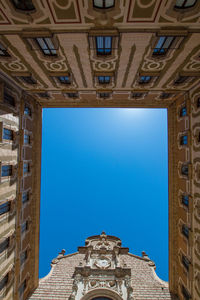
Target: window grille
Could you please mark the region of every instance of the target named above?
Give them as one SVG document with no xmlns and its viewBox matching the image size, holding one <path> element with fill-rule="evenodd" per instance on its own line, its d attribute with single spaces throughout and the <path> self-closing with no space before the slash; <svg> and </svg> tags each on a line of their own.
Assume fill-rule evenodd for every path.
<svg viewBox="0 0 200 300">
<path fill-rule="evenodd" d="M 3 139 L 9 140 L 13 140 L 13 131 L 9 129 L 5 128 L 3 128 Z"/>
<path fill-rule="evenodd" d="M 93 0 L 93 6 L 96 8 L 101 8 L 105 9 L 109 8 L 114 7 L 115 3 L 115 1 L 113 0 Z"/>
<path fill-rule="evenodd" d="M 47 37 L 44 37 L 40 38 L 35 38 L 35 39 L 37 43 L 44 55 L 49 56 L 56 56 L 57 54 L 57 52 L 53 43 L 52 39 Z"/>
<path fill-rule="evenodd" d="M 96 39 L 96 47 L 97 55 L 100 56 L 104 56 L 111 55 L 112 51 L 112 37 L 110 36 L 97 36 Z"/>
<path fill-rule="evenodd" d="M 2 167 L 1 176 L 3 177 L 7 176 L 11 176 L 12 174 L 12 165 L 3 165 Z"/>
<path fill-rule="evenodd" d="M 11 208 L 10 202 L 7 202 L 0 205 L 0 215 L 1 215 L 10 211 L 10 206 Z"/>
<path fill-rule="evenodd" d="M 32 0 L 11 0 L 16 9 L 18 9 L 24 11 L 31 11 L 35 10 L 35 6 L 33 5 Z"/>
<path fill-rule="evenodd" d="M 175 38 L 172 36 L 161 36 L 158 41 L 153 51 L 153 55 L 155 56 L 160 55 L 165 55 L 170 48 Z"/>
</svg>

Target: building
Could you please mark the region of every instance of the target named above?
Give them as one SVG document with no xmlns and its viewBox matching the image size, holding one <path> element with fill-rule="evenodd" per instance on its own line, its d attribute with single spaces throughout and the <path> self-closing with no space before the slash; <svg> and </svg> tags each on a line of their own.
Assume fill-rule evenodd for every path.
<svg viewBox="0 0 200 300">
<path fill-rule="evenodd" d="M 200 0 L 71 0 L 67 1 L 61 0 L 0 0 L 0 99 L 0 168 L 1 172 L 0 199 L 0 297 L 4 299 L 26 299 L 38 285 L 39 219 L 40 194 L 41 117 L 42 107 L 154 107 L 168 109 L 169 171 L 169 291 L 181 299 L 200 299 L 200 157 L 200 16 Z"/>
<path fill-rule="evenodd" d="M 142 257 L 129 253 L 129 248 L 122 247 L 120 239 L 116 237 L 107 235 L 103 231 L 101 235 L 93 236 L 86 239 L 84 247 L 78 247 L 78 252 L 71 254 L 65 255 L 65 250 L 62 250 L 58 257 L 52 261 L 52 268 L 49 274 L 41 280 L 39 286 L 29 299 L 32 300 L 53 299 L 58 300 L 71 299 L 69 300 L 78 299 L 105 299 L 116 299 L 120 300 L 131 299 L 143 300 L 148 299 L 178 299 L 170 295 L 167 283 L 158 278 L 155 272 L 155 263 L 149 259 L 145 252 L 142 252 Z"/>
</svg>

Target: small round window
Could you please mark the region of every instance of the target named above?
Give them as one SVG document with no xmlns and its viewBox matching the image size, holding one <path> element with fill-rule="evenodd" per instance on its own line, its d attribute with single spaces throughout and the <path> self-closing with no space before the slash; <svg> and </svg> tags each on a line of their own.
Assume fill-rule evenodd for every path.
<svg viewBox="0 0 200 300">
<path fill-rule="evenodd" d="M 94 7 L 98 8 L 102 8 L 104 9 L 114 7 L 115 1 L 113 0 L 93 0 L 93 3 Z"/>
</svg>

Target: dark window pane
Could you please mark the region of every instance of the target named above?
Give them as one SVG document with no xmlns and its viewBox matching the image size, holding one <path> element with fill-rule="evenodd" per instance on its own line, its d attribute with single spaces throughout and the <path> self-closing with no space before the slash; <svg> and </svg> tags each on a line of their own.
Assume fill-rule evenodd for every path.
<svg viewBox="0 0 200 300">
<path fill-rule="evenodd" d="M 182 285 L 182 293 L 183 295 L 185 300 L 187 300 L 191 299 L 191 297 L 189 293 L 186 288 Z"/>
<path fill-rule="evenodd" d="M 135 98 L 139 98 L 143 96 L 143 93 L 137 92 L 133 93 L 132 92 L 132 97 Z"/>
<path fill-rule="evenodd" d="M 153 55 L 165 55 L 170 47 L 171 47 L 173 40 L 174 42 L 174 37 L 170 36 L 165 37 L 161 36 L 158 41 L 153 51 Z"/>
<path fill-rule="evenodd" d="M 20 297 L 24 292 L 25 290 L 27 285 L 26 280 L 24 280 L 24 281 L 21 286 L 20 285 L 19 291 Z"/>
<path fill-rule="evenodd" d="M 23 205 L 25 203 L 29 200 L 29 193 L 27 192 L 23 192 L 22 197 L 22 201 Z"/>
<path fill-rule="evenodd" d="M 12 106 L 15 106 L 15 101 L 14 97 L 10 95 L 5 92 L 4 95 L 4 102 Z"/>
<path fill-rule="evenodd" d="M 182 198 L 182 204 L 183 204 L 188 207 L 189 205 L 189 197 L 187 195 L 183 195 Z"/>
<path fill-rule="evenodd" d="M 180 76 L 175 80 L 174 84 L 181 84 L 185 82 L 188 78 L 188 76 Z"/>
<path fill-rule="evenodd" d="M 78 93 L 66 93 L 69 98 L 78 98 Z"/>
<path fill-rule="evenodd" d="M 99 36 L 97 37 L 96 38 L 96 43 L 97 55 L 106 55 L 104 56 L 108 55 L 111 55 L 112 49 L 112 37 L 108 36 Z"/>
<path fill-rule="evenodd" d="M 5 239 L 3 239 L 5 240 L 0 243 L 0 254 L 4 251 L 9 247 L 9 240 L 11 239 L 7 238 Z"/>
<path fill-rule="evenodd" d="M 7 51 L 4 46 L 0 44 L 0 56 L 10 57 L 9 53 Z"/>
<path fill-rule="evenodd" d="M 35 80 L 30 76 L 20 76 L 21 80 L 23 80 L 25 83 L 30 84 L 36 84 L 37 83 L 36 80 Z"/>
<path fill-rule="evenodd" d="M 9 140 L 13 140 L 13 131 L 6 128 L 3 128 L 3 139 Z"/>
<path fill-rule="evenodd" d="M 103 92 L 105 93 L 99 93 L 100 98 L 109 98 L 110 97 L 110 93 Z"/>
<path fill-rule="evenodd" d="M 61 76 L 57 77 L 60 82 L 60 83 L 65 84 L 70 84 L 70 81 L 69 76 Z"/>
<path fill-rule="evenodd" d="M 187 115 L 187 110 L 186 106 L 185 106 L 181 108 L 180 113 L 181 118 L 182 117 Z"/>
<path fill-rule="evenodd" d="M 189 229 L 185 224 L 183 225 L 182 226 L 182 231 L 183 235 L 187 238 L 189 238 Z"/>
<path fill-rule="evenodd" d="M 186 256 L 182 255 L 182 262 L 186 270 L 189 271 L 189 268 L 190 262 Z"/>
<path fill-rule="evenodd" d="M 6 165 L 2 166 L 1 176 L 3 177 L 6 176 L 11 176 L 12 174 L 12 165 Z"/>
<path fill-rule="evenodd" d="M 20 263 L 21 265 L 26 261 L 27 257 L 27 250 L 23 252 L 22 252 L 20 256 Z"/>
<path fill-rule="evenodd" d="M 26 11 L 30 11 L 35 10 L 35 8 L 32 2 L 32 0 L 12 0 L 12 2 L 16 9 L 18 9 Z"/>
<path fill-rule="evenodd" d="M 1 215 L 5 213 L 10 211 L 10 202 L 7 202 L 0 205 L 0 215 Z"/>
<path fill-rule="evenodd" d="M 29 164 L 28 163 L 24 163 L 23 166 L 23 172 L 24 174 L 29 172 Z"/>
<path fill-rule="evenodd" d="M 188 176 L 188 165 L 182 165 L 181 169 L 181 173 L 184 175 Z"/>
<path fill-rule="evenodd" d="M 139 84 L 140 82 L 140 84 L 149 83 L 152 77 L 150 76 L 140 76 Z"/>
<path fill-rule="evenodd" d="M 51 38 L 44 37 L 42 38 L 37 38 L 35 39 L 40 48 L 44 55 L 51 56 L 56 56 L 57 54 L 56 50 Z"/>
<path fill-rule="evenodd" d="M 197 106 L 199 109 L 200 105 L 200 96 L 197 100 Z"/>
<path fill-rule="evenodd" d="M 106 84 L 110 83 L 110 76 L 98 76 L 98 80 L 100 84 Z"/>
<path fill-rule="evenodd" d="M 175 6 L 175 8 L 184 9 L 192 7 L 196 4 L 197 0 L 177 0 Z"/>
<path fill-rule="evenodd" d="M 160 97 L 162 99 L 167 99 L 171 97 L 173 95 L 171 93 L 167 93 L 163 92 Z"/>
<path fill-rule="evenodd" d="M 24 144 L 30 144 L 30 136 L 26 134 L 24 134 Z"/>
<path fill-rule="evenodd" d="M 109 8 L 114 7 L 115 1 L 113 0 L 93 0 L 93 6 L 97 8 L 102 8 L 106 9 L 104 8 Z"/>
<path fill-rule="evenodd" d="M 25 221 L 21 226 L 21 233 L 23 233 L 28 230 L 28 221 Z"/>
<path fill-rule="evenodd" d="M 0 285 L 0 291 L 5 287 L 8 282 L 8 273 L 2 280 L 1 278 Z"/>
<path fill-rule="evenodd" d="M 30 107 L 26 105 L 25 104 L 24 110 L 24 114 L 30 116 L 31 116 L 32 113 Z"/>
<path fill-rule="evenodd" d="M 48 93 L 46 92 L 41 92 L 36 94 L 38 95 L 38 96 L 42 98 L 49 98 L 50 97 Z"/>
<path fill-rule="evenodd" d="M 181 145 L 187 145 L 188 141 L 188 139 L 187 135 L 185 135 L 181 137 L 180 142 Z"/>
</svg>

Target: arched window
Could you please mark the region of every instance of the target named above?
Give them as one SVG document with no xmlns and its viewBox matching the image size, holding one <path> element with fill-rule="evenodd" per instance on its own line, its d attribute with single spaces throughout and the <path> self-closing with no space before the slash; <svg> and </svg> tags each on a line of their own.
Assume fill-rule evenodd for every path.
<svg viewBox="0 0 200 300">
<path fill-rule="evenodd" d="M 24 11 L 30 11 L 35 10 L 35 6 L 33 5 L 32 0 L 11 0 L 16 9 L 18 9 Z"/>
<path fill-rule="evenodd" d="M 93 6 L 97 8 L 101 8 L 105 9 L 109 8 L 114 7 L 115 1 L 113 0 L 93 0 Z"/>
<path fill-rule="evenodd" d="M 175 8 L 184 9 L 186 9 L 192 7 L 196 4 L 197 0 L 177 0 L 175 6 Z"/>
</svg>

